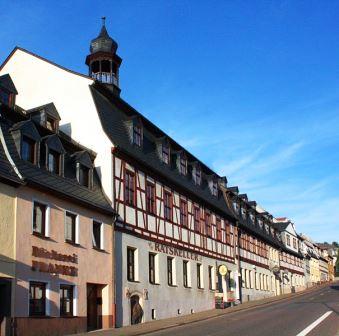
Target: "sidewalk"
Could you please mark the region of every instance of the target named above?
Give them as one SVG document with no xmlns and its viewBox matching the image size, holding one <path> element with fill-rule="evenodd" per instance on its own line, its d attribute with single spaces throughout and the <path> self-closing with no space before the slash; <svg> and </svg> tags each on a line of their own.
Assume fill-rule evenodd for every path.
<svg viewBox="0 0 339 336">
<path fill-rule="evenodd" d="M 328 283 L 316 286 L 297 293 L 284 294 L 282 295 L 254 301 L 247 302 L 230 308 L 222 309 L 215 309 L 182 316 L 147 322 L 142 324 L 112 329 L 99 330 L 87 333 L 77 334 L 75 335 L 86 336 L 134 336 L 141 335 L 173 327 L 209 319 L 219 316 L 241 311 L 252 309 L 256 307 L 267 305 L 276 302 L 303 295 L 311 292 L 328 285 Z"/>
</svg>

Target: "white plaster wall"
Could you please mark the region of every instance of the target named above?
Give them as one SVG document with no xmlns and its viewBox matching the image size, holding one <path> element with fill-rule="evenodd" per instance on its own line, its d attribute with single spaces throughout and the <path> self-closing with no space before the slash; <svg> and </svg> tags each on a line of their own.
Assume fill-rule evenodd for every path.
<svg viewBox="0 0 339 336">
<path fill-rule="evenodd" d="M 246 272 L 247 271 L 252 271 L 252 278 L 253 288 L 247 288 L 241 287 L 242 295 L 242 301 L 244 302 L 256 300 L 274 296 L 276 295 L 276 289 L 277 283 L 272 287 L 272 278 L 273 274 L 270 270 L 258 266 L 254 266 L 249 263 L 241 261 L 240 265 L 242 269 Z M 257 273 L 257 277 L 259 280 L 259 274 L 263 275 L 268 276 L 269 284 L 268 290 L 256 289 L 255 281 L 253 281 L 255 277 L 255 273 Z"/>
<path fill-rule="evenodd" d="M 19 106 L 25 109 L 33 108 L 50 102 L 54 103 L 61 117 L 60 129 L 70 135 L 75 140 L 87 147 L 93 150 L 98 154 L 95 162 L 99 173 L 102 177 L 102 184 L 107 195 L 112 199 L 112 184 L 111 149 L 112 145 L 110 141 L 103 131 L 89 87 L 93 82 L 93 80 L 67 71 L 45 61 L 19 49 L 18 48 L 0 72 L 0 75 L 9 73 L 19 93 L 16 102 Z"/>
<path fill-rule="evenodd" d="M 167 279 L 167 254 L 158 252 L 159 274 L 159 284 L 150 284 L 148 270 L 148 252 L 156 252 L 151 249 L 147 240 L 142 239 L 116 231 L 115 242 L 116 256 L 116 285 L 117 297 L 116 301 L 117 307 L 117 326 L 130 325 L 130 301 L 125 294 L 128 287 L 132 295 L 136 293 L 142 298 L 144 289 L 148 289 L 148 300 L 141 299 L 141 303 L 144 311 L 143 323 L 152 319 L 151 314 L 152 309 L 156 309 L 156 319 L 178 316 L 178 309 L 180 309 L 182 315 L 187 314 L 191 314 L 191 308 L 196 312 L 214 308 L 215 300 L 215 292 L 208 289 L 208 266 L 214 266 L 216 271 L 219 263 L 226 264 L 229 269 L 235 271 L 235 265 L 223 262 L 218 262 L 214 259 L 203 257 L 201 262 L 203 269 L 203 279 L 204 289 L 197 289 L 197 261 L 190 260 L 190 266 L 191 288 L 187 288 L 183 287 L 183 277 L 182 268 L 183 258 L 175 256 L 175 270 L 177 287 L 168 286 Z M 139 264 L 137 278 L 139 282 L 127 282 L 127 246 L 133 247 L 137 249 Z"/>
</svg>

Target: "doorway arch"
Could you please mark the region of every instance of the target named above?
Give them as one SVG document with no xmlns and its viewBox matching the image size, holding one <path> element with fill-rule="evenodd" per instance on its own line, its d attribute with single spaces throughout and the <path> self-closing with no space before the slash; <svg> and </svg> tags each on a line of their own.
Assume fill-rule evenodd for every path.
<svg viewBox="0 0 339 336">
<path fill-rule="evenodd" d="M 141 300 L 140 295 L 136 293 L 136 294 L 131 295 L 130 300 L 130 314 L 131 320 L 130 318 L 131 325 L 138 324 L 142 322 L 143 317 L 144 313 Z"/>
</svg>

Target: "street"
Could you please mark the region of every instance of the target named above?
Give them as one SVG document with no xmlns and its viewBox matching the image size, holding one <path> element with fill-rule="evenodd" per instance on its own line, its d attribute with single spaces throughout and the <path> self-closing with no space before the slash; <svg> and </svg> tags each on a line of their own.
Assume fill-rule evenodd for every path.
<svg viewBox="0 0 339 336">
<path fill-rule="evenodd" d="M 146 335 L 159 336 L 171 336 L 175 335 L 194 336 L 198 335 L 207 336 L 224 336 L 228 335 L 243 336 L 303 336 L 307 335 L 312 336 L 339 336 L 339 284 L 332 284 L 310 293 L 253 309 L 220 316 L 206 320 L 151 333 Z"/>
</svg>

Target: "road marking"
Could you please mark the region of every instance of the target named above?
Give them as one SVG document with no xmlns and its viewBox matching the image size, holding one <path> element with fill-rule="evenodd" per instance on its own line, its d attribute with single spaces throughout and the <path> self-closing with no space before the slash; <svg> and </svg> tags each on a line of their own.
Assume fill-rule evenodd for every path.
<svg viewBox="0 0 339 336">
<path fill-rule="evenodd" d="M 297 336 L 305 336 L 318 325 L 332 313 L 332 311 L 328 311 L 311 324 L 306 328 L 296 335 Z"/>
</svg>

